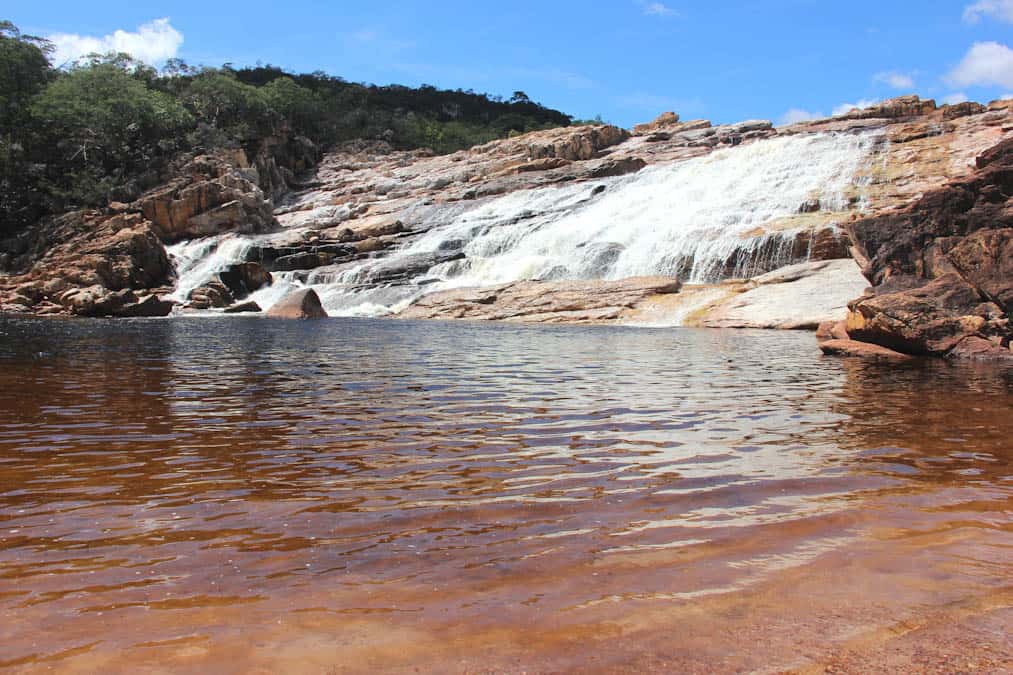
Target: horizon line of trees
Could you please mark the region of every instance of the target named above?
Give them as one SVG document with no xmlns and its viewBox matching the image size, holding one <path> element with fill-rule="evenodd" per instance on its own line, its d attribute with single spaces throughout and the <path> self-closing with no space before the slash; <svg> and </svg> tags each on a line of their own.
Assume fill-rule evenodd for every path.
<svg viewBox="0 0 1013 675">
<path fill-rule="evenodd" d="M 520 90 L 507 99 L 467 90 L 442 90 L 427 84 L 414 88 L 396 85 L 380 86 L 349 82 L 321 71 L 297 74 L 273 66 L 198 68 L 173 58 L 159 71 L 124 54 L 92 55 L 57 69 L 49 61 L 54 48 L 46 39 L 24 34 L 10 21 L 0 21 L 0 239 L 48 215 L 78 208 L 101 206 L 112 200 L 129 201 L 158 182 L 166 166 L 179 155 L 240 147 L 254 152 L 260 141 L 282 130 L 307 137 L 323 148 L 354 139 L 385 140 L 398 149 L 428 148 L 441 155 L 520 133 L 572 124 L 572 117 L 534 102 Z"/>
</svg>

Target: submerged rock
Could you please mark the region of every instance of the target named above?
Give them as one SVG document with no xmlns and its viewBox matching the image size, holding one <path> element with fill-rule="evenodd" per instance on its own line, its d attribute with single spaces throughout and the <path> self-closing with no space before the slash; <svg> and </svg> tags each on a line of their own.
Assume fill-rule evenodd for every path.
<svg viewBox="0 0 1013 675">
<path fill-rule="evenodd" d="M 312 289 L 307 288 L 295 291 L 287 295 L 280 301 L 268 310 L 267 316 L 271 318 L 292 319 L 308 319 L 327 318 L 327 314 L 322 305 L 318 294 Z"/>
</svg>

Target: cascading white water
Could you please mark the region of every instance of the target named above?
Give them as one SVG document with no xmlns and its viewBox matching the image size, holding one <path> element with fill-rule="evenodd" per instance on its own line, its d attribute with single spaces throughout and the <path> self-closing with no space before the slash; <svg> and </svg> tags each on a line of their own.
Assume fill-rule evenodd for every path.
<svg viewBox="0 0 1013 675">
<path fill-rule="evenodd" d="M 524 279 L 615 279 L 646 275 L 674 275 L 696 283 L 712 282 L 728 275 L 740 276 L 788 262 L 796 232 L 780 231 L 767 225 L 798 213 L 801 205 L 818 200 L 821 211 L 840 212 L 850 208 L 860 182 L 857 175 L 882 136 L 874 132 L 861 134 L 830 133 L 780 137 L 713 152 L 707 156 L 668 165 L 655 165 L 632 175 L 564 186 L 520 191 L 464 209 L 455 204 L 450 219 L 385 257 L 341 270 L 320 269 L 303 275 L 275 274 L 276 283 L 252 296 L 263 307 L 269 307 L 292 288 L 303 284 L 315 287 L 332 315 L 374 315 L 389 312 L 424 293 L 451 288 L 491 285 Z M 232 263 L 243 261 L 250 247 L 270 237 L 224 236 L 170 246 L 180 277 L 174 298 L 183 301 L 192 290 Z M 371 282 L 371 275 L 378 266 L 458 249 L 466 257 L 426 268 L 411 283 L 396 285 Z"/>
<path fill-rule="evenodd" d="M 409 254 L 445 249 L 462 241 L 468 264 L 452 263 L 447 286 L 481 286 L 528 278 L 622 278 L 652 274 L 681 275 L 698 284 L 720 279 L 726 262 L 739 251 L 748 262 L 750 252 L 769 251 L 771 241 L 785 234 L 764 229 L 774 220 L 796 214 L 802 204 L 816 197 L 825 211 L 845 211 L 857 172 L 875 143 L 873 135 L 824 134 L 778 138 L 718 151 L 704 157 L 675 164 L 650 167 L 634 175 L 603 182 L 515 193 L 481 206 L 461 216 L 452 226 L 429 232 L 404 252 Z M 591 190 L 601 184 L 606 191 L 591 199 Z"/>
</svg>

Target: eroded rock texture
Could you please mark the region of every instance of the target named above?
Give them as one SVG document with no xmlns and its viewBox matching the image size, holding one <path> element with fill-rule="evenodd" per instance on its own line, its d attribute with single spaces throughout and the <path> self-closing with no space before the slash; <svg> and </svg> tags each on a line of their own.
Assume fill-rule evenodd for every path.
<svg viewBox="0 0 1013 675">
<path fill-rule="evenodd" d="M 1010 358 L 1011 318 L 1013 314 L 1013 139 L 1004 141 L 979 156 L 974 174 L 930 192 L 909 207 L 849 224 L 849 229 L 863 265 L 863 272 L 873 285 L 872 292 L 851 303 L 846 332 L 853 338 L 911 354 Z"/>
</svg>

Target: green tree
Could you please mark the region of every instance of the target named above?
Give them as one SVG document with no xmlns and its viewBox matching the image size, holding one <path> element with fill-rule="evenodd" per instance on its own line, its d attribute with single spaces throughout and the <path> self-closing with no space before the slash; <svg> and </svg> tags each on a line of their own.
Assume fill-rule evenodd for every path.
<svg viewBox="0 0 1013 675">
<path fill-rule="evenodd" d="M 199 121 L 227 132 L 242 142 L 272 133 L 277 121 L 277 116 L 270 108 L 262 92 L 256 87 L 241 82 L 230 67 L 219 70 L 206 69 L 192 79 L 187 89 L 182 93 L 182 101 Z"/>
<path fill-rule="evenodd" d="M 54 74 L 47 59 L 53 48 L 47 41 L 36 37 L 24 35 L 9 21 L 0 21 L 0 237 L 37 216 L 27 156 L 27 147 L 32 131 L 30 102 Z"/>
<path fill-rule="evenodd" d="M 176 151 L 182 136 L 194 124 L 191 114 L 170 95 L 149 88 L 145 81 L 151 75 L 147 70 L 134 68 L 131 62 L 115 56 L 105 60 L 92 60 L 83 65 L 75 66 L 48 85 L 34 101 L 32 113 L 44 131 L 40 133 L 43 157 L 48 168 L 45 184 L 48 193 L 61 206 L 101 204 L 114 188 L 124 184 L 130 176 L 153 169 L 160 159 Z"/>
<path fill-rule="evenodd" d="M 320 99 L 313 91 L 298 84 L 290 77 L 285 76 L 273 80 L 260 89 L 264 101 L 270 109 L 285 119 L 300 133 L 319 139 L 327 134 L 328 128 L 327 121 L 328 111 Z"/>
</svg>

